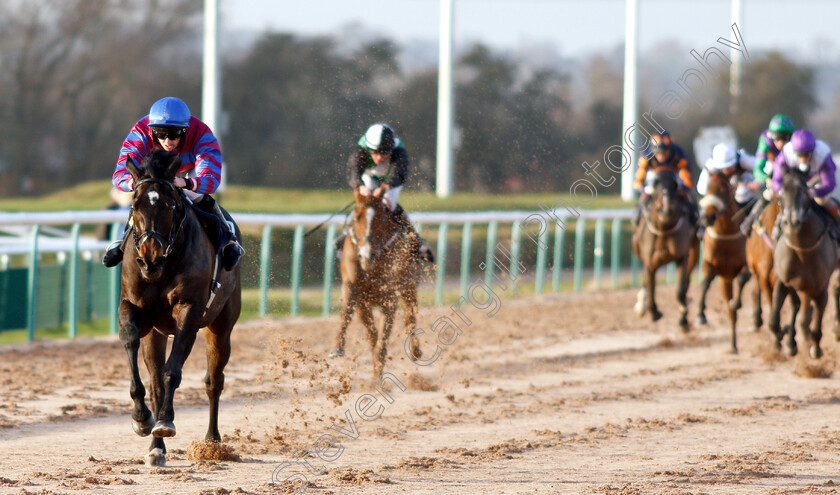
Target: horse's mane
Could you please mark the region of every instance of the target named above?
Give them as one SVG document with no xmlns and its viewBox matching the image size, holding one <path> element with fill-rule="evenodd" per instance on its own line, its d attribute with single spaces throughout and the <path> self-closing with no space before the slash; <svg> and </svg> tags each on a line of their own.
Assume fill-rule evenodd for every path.
<svg viewBox="0 0 840 495">
<path fill-rule="evenodd" d="M 146 155 L 140 167 L 144 177 L 172 181 L 175 177 L 176 170 L 174 173 L 171 166 L 173 158 L 179 158 L 176 152 L 169 152 L 161 148 L 155 148 Z"/>
</svg>

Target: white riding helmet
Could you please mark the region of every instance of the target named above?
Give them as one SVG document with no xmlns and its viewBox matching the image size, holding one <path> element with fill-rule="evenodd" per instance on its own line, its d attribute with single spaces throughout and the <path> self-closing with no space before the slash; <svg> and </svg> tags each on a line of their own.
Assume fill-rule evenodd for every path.
<svg viewBox="0 0 840 495">
<path fill-rule="evenodd" d="M 737 159 L 736 150 L 731 146 L 725 143 L 720 143 L 713 148 L 712 157 L 707 160 L 705 166 L 708 169 L 712 172 L 726 170 L 736 165 Z"/>
</svg>

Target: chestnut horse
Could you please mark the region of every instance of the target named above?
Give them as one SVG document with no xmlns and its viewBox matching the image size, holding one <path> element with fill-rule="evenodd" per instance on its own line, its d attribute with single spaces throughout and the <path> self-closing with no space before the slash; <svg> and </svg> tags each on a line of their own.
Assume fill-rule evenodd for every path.
<svg viewBox="0 0 840 495">
<path fill-rule="evenodd" d="M 336 347 L 330 353 L 331 357 L 343 356 L 347 329 L 356 309 L 366 329 L 373 359 L 373 380 L 378 381 L 382 373 L 387 355 L 387 343 L 394 323 L 399 299 L 403 302 L 405 332 L 410 336 L 416 328 L 417 302 L 417 286 L 420 275 L 420 265 L 415 252 L 416 234 L 399 225 L 392 219 L 391 210 L 383 201 L 384 188 L 380 187 L 370 196 L 362 196 L 358 190 L 354 191 L 356 203 L 343 247 L 340 267 L 342 278 L 342 306 L 339 332 L 336 339 Z M 377 330 L 373 315 L 373 306 L 379 306 L 384 318 L 381 335 Z M 412 337 L 411 350 L 415 360 L 421 356 L 417 337 Z"/>
<path fill-rule="evenodd" d="M 777 277 L 774 289 L 770 328 L 776 337 L 776 345 L 779 350 L 783 336 L 779 323 L 782 304 L 789 293 L 795 291 L 801 300 L 803 311 L 796 329 L 793 325 L 788 333 L 787 352 L 792 356 L 798 352 L 795 336 L 797 329 L 804 334 L 810 343 L 810 357 L 817 359 L 824 355 L 819 343 L 822 337 L 822 321 L 827 303 L 829 282 L 840 261 L 840 247 L 831 233 L 834 221 L 828 213 L 816 204 L 810 195 L 806 175 L 797 169 L 785 169 L 781 194 L 781 236 L 774 251 L 774 267 Z M 813 330 L 811 327 L 813 315 Z"/>
<path fill-rule="evenodd" d="M 655 301 L 656 271 L 667 263 L 676 262 L 678 267 L 678 282 L 677 295 L 680 311 L 679 324 L 683 332 L 688 332 L 689 326 L 687 314 L 688 310 L 686 298 L 689 285 L 689 275 L 697 263 L 699 255 L 699 241 L 696 236 L 697 225 L 689 221 L 687 200 L 680 195 L 678 177 L 674 171 L 665 167 L 659 167 L 654 172 L 653 191 L 648 208 L 633 233 L 633 250 L 644 266 L 645 286 L 639 293 L 636 305 L 637 314 L 642 317 L 646 311 L 650 313 L 653 321 L 659 320 L 662 316 Z"/>
<path fill-rule="evenodd" d="M 146 458 L 146 465 L 165 465 L 166 453 L 164 438 L 175 436 L 173 396 L 181 381 L 183 365 L 190 353 L 200 328 L 206 327 L 207 369 L 204 381 L 209 402 L 209 424 L 205 440 L 221 442 L 218 426 L 219 399 L 224 383 L 224 368 L 230 356 L 230 335 L 241 309 L 241 289 L 239 268 L 220 272 L 212 299 L 210 290 L 217 250 L 200 223 L 192 207 L 172 183 L 180 167 L 180 156 L 156 149 L 150 153 L 139 168 L 130 159 L 125 163 L 135 182 L 131 215 L 133 219 L 133 242 L 126 243 L 121 276 L 122 285 L 119 309 L 120 339 L 127 353 L 131 376 L 130 393 L 133 400 L 132 427 L 139 436 L 154 435 Z M 139 373 L 138 358 L 140 350 L 149 373 L 151 410 L 145 404 L 145 389 Z M 168 359 L 166 355 L 168 336 L 174 336 Z"/>
<path fill-rule="evenodd" d="M 706 227 L 704 238 L 703 258 L 701 268 L 703 276 L 697 323 L 703 325 L 707 323 L 705 312 L 706 306 L 706 297 L 711 284 L 715 277 L 721 277 L 721 290 L 727 307 L 731 330 L 731 352 L 738 353 L 736 332 L 737 312 L 741 304 L 741 296 L 744 285 L 749 279 L 750 272 L 746 270 L 746 257 L 745 250 L 746 238 L 740 231 L 739 224 L 734 217 L 738 214 L 739 208 L 735 200 L 734 189 L 725 175 L 718 173 L 709 173 L 708 187 L 706 193 L 700 202 L 701 214 L 701 221 Z M 737 298 L 733 298 L 733 282 L 737 276 L 738 281 L 737 286 Z"/>
</svg>

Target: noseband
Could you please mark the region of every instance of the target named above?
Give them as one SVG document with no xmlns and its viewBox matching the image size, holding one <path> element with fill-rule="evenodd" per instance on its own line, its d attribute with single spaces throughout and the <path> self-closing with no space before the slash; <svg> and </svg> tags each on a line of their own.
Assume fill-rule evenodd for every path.
<svg viewBox="0 0 840 495">
<path fill-rule="evenodd" d="M 388 240 L 380 246 L 371 254 L 370 259 L 372 260 L 381 254 L 393 245 L 403 231 L 403 227 L 399 225 L 397 229 L 394 233 Z M 347 229 L 348 233 L 348 236 L 353 244 L 359 249 L 361 240 L 355 233 L 354 229 L 349 225 Z M 370 226 L 369 224 L 366 230 L 366 235 L 362 238 L 366 239 L 368 244 L 372 244 L 370 238 Z"/>
<path fill-rule="evenodd" d="M 186 213 L 185 211 L 179 222 L 173 222 L 173 226 L 170 230 L 168 238 L 164 241 L 164 236 L 160 233 L 154 230 L 147 230 L 138 236 L 137 231 L 133 230 L 133 239 L 136 248 L 139 254 L 140 247 L 148 240 L 151 239 L 158 243 L 164 250 L 162 257 L 165 258 L 170 254 L 174 246 L 174 242 L 183 225 L 186 218 Z M 162 183 L 169 186 L 176 197 L 179 194 L 172 182 L 163 179 L 151 178 L 147 178 L 139 181 L 135 184 L 135 194 L 137 190 L 137 186 L 147 183 Z"/>
</svg>

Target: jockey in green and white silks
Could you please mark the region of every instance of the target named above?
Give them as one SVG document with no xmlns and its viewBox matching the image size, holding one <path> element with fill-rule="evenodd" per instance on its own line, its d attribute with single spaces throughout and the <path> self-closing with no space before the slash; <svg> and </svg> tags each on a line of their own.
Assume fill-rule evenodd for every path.
<svg viewBox="0 0 840 495">
<path fill-rule="evenodd" d="M 420 258 L 434 263 L 434 256 L 426 244 L 415 231 L 407 215 L 398 202 L 403 185 L 408 175 L 409 158 L 402 142 L 389 125 L 382 123 L 378 123 L 371 126 L 358 140 L 356 149 L 349 159 L 347 164 L 348 182 L 351 187 L 358 190 L 362 196 L 369 196 L 382 185 L 387 185 L 383 200 L 391 211 L 393 220 L 417 239 L 416 253 Z M 336 241 L 337 251 L 342 248 L 345 235 L 341 235 Z"/>
</svg>

